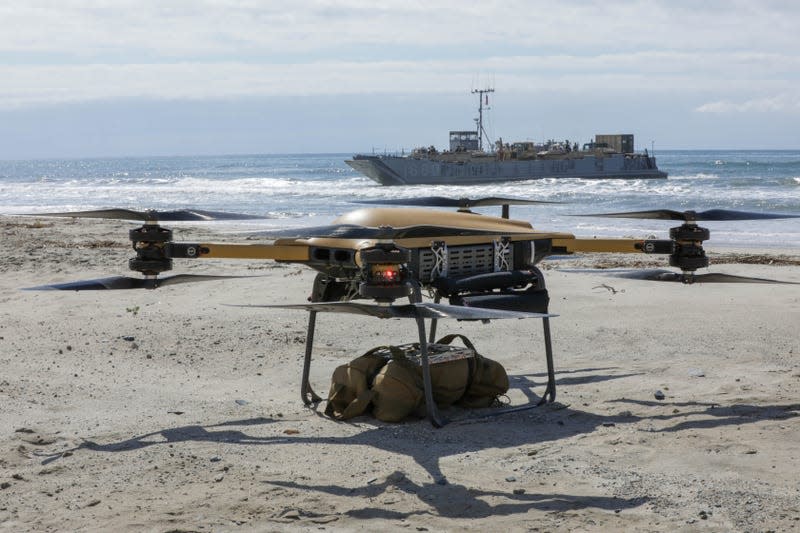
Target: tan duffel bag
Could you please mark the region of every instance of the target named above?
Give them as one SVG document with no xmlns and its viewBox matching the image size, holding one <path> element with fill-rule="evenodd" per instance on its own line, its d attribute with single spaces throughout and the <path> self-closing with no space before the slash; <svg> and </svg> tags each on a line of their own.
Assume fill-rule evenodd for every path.
<svg viewBox="0 0 800 533">
<path fill-rule="evenodd" d="M 419 343 L 411 343 L 402 345 L 377 347 L 334 371 L 331 389 L 325 413 L 337 419 L 344 420 L 365 413 L 371 405 L 373 416 L 385 422 L 398 422 L 410 415 L 425 416 L 426 410 Z M 502 365 L 477 353 L 469 339 L 462 335 L 455 334 L 444 337 L 435 343 L 428 344 L 429 367 L 431 374 L 433 399 L 440 408 L 456 404 L 465 407 L 487 407 L 494 404 L 500 395 L 505 394 L 509 386 L 508 377 Z M 465 347 L 451 346 L 452 342 L 458 338 Z"/>
</svg>

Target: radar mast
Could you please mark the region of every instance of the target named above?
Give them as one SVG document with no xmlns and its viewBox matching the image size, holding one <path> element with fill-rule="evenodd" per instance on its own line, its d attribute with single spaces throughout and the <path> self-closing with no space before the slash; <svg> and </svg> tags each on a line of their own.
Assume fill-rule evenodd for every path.
<svg viewBox="0 0 800 533">
<path fill-rule="evenodd" d="M 483 151 L 482 143 L 485 136 L 489 145 L 491 146 L 491 141 L 485 131 L 483 124 L 484 94 L 493 93 L 494 89 L 490 87 L 483 89 L 474 89 L 470 92 L 473 94 L 479 94 L 479 116 L 477 120 L 477 133 L 479 141 L 479 150 Z M 486 100 L 488 106 L 488 97 L 487 95 Z"/>
</svg>

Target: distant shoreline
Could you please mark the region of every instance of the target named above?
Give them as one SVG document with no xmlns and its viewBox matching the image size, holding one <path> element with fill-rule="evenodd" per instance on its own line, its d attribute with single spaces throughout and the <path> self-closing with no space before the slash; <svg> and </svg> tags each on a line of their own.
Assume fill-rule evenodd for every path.
<svg viewBox="0 0 800 533">
<path fill-rule="evenodd" d="M 102 155 L 69 155 L 41 156 L 17 158 L 0 158 L 0 162 L 39 161 L 105 160 L 144 159 L 214 158 L 229 157 L 241 158 L 260 157 L 350 157 L 355 154 L 363 154 L 374 153 L 379 154 L 386 153 L 393 154 L 402 152 L 402 150 L 356 150 L 341 152 L 337 151 L 331 152 L 302 152 L 282 153 L 278 152 L 250 153 L 227 153 L 215 154 L 211 153 L 199 154 L 152 154 L 134 155 L 130 154 Z M 685 149 L 675 148 L 656 148 L 651 155 L 662 153 L 672 154 L 677 153 L 702 153 L 706 152 L 727 153 L 741 153 L 745 152 L 760 153 L 785 153 L 800 152 L 800 148 L 792 149 L 771 149 L 749 148 L 745 149 L 727 148 L 689 148 Z M 404 153 L 408 154 L 414 148 L 407 148 Z"/>
</svg>

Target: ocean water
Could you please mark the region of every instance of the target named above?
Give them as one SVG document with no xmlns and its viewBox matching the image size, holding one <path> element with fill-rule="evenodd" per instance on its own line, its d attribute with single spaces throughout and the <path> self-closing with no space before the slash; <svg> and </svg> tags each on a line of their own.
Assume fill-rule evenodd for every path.
<svg viewBox="0 0 800 533">
<path fill-rule="evenodd" d="M 579 214 L 664 208 L 680 210 L 721 208 L 800 215 L 800 151 L 660 151 L 656 155 L 659 168 L 669 173 L 667 180 L 609 180 L 547 179 L 474 186 L 429 186 L 383 187 L 358 174 L 343 162 L 353 154 L 255 155 L 156 157 L 0 161 L 0 214 L 14 214 L 93 209 L 111 207 L 170 209 L 191 208 L 240 212 L 270 216 L 266 221 L 214 222 L 223 231 L 257 230 L 267 227 L 293 227 L 326 224 L 340 214 L 359 207 L 354 200 L 436 195 L 454 197 L 507 196 L 561 202 L 553 205 L 512 207 L 512 217 L 530 221 L 536 229 L 572 232 L 580 236 L 656 236 L 663 239 L 674 222 L 662 221 L 572 217 Z M 714 243 L 744 247 L 787 247 L 800 250 L 800 218 L 768 221 L 712 222 L 702 223 L 711 230 L 710 249 Z M 499 208 L 484 208 L 475 210 L 487 214 L 499 214 Z"/>
</svg>

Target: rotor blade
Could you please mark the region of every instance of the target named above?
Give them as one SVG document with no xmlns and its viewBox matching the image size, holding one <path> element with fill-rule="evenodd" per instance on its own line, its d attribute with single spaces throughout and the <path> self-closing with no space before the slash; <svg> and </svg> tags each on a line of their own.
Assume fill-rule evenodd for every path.
<svg viewBox="0 0 800 533">
<path fill-rule="evenodd" d="M 687 284 L 700 283 L 756 283 L 779 284 L 800 284 L 799 282 L 784 281 L 720 273 L 709 273 L 689 275 L 679 272 L 662 269 L 608 269 L 604 270 L 592 269 L 559 269 L 563 272 L 589 273 L 612 277 L 637 280 L 678 282 Z"/>
<path fill-rule="evenodd" d="M 372 200 L 365 200 L 354 202 L 362 204 L 385 205 L 421 206 L 430 207 L 447 207 L 464 208 L 486 206 L 519 205 L 554 204 L 561 202 L 542 201 L 514 198 L 488 197 L 475 199 L 465 198 L 452 198 L 437 196 L 431 196 L 427 197 L 403 198 Z"/>
<path fill-rule="evenodd" d="M 353 238 L 376 238 L 373 236 L 378 234 L 378 228 L 370 228 L 362 226 L 349 224 L 332 225 L 294 228 L 290 229 L 278 229 L 253 232 L 248 233 L 248 235 L 274 239 L 280 239 L 284 238 L 289 239 L 326 238 L 340 238 L 344 239 Z"/>
<path fill-rule="evenodd" d="M 139 278 L 117 276 L 111 277 L 52 284 L 24 288 L 23 290 L 72 290 L 76 291 L 87 290 L 112 290 L 125 289 L 144 288 L 144 282 L 151 282 L 147 288 L 153 288 L 153 284 L 154 280 L 150 280 Z"/>
<path fill-rule="evenodd" d="M 559 316 L 554 314 L 513 311 L 475 307 L 466 307 L 440 304 L 426 303 L 419 303 L 417 304 L 412 304 L 418 311 L 423 318 L 449 318 L 475 320 L 517 318 L 542 318 Z"/>
<path fill-rule="evenodd" d="M 663 269 L 611 269 L 605 270 L 588 269 L 581 271 L 584 273 L 594 273 L 606 276 L 628 279 L 655 281 L 682 281 L 682 274 L 677 272 Z"/>
<path fill-rule="evenodd" d="M 251 277 L 257 276 L 233 276 L 180 274 L 162 278 L 148 278 L 119 276 L 53 284 L 25 288 L 22 290 L 71 290 L 75 291 L 96 290 L 153 289 L 173 284 L 234 278 Z"/>
<path fill-rule="evenodd" d="M 509 311 L 428 303 L 383 306 L 372 304 L 353 302 L 319 302 L 306 304 L 246 305 L 236 305 L 236 307 L 271 308 L 300 309 L 308 311 L 346 313 L 373 316 L 380 318 L 433 318 L 440 319 L 449 318 L 465 320 L 478 320 L 520 318 L 536 318 L 553 317 L 558 315 Z"/>
<path fill-rule="evenodd" d="M 800 282 L 785 281 L 751 277 L 720 273 L 708 273 L 704 274 L 697 274 L 693 276 L 693 283 L 755 283 L 778 284 L 796 284 L 800 285 Z"/>
<path fill-rule="evenodd" d="M 121 208 L 110 208 L 108 209 L 68 212 L 46 213 L 27 213 L 26 216 L 60 217 L 109 219 L 145 221 L 196 221 L 229 220 L 264 219 L 268 217 L 256 215 L 191 209 L 164 211 L 153 210 L 147 211 L 139 211 Z"/>
<path fill-rule="evenodd" d="M 396 227 L 371 227 L 348 224 L 333 225 L 279 230 L 270 230 L 254 232 L 249 234 L 266 238 L 277 239 L 286 238 L 290 239 L 325 238 L 358 239 L 371 239 L 378 240 L 427 237 L 473 236 L 486 235 L 511 234 L 515 232 L 451 227 L 447 226 L 423 225 Z M 521 231 L 517 233 L 528 233 L 531 231 Z"/>
<path fill-rule="evenodd" d="M 800 215 L 752 212 L 718 209 L 714 209 L 700 212 L 690 211 L 677 211 L 665 209 L 656 210 L 625 212 L 575 215 L 573 216 L 594 217 L 627 218 L 644 219 L 654 219 L 684 221 L 728 221 L 751 220 L 778 219 L 787 218 L 800 218 Z"/>
</svg>

